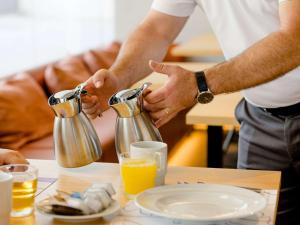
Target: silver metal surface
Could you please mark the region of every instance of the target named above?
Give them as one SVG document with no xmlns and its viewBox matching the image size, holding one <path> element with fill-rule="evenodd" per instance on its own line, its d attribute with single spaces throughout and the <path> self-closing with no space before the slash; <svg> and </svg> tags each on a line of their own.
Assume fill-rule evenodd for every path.
<svg viewBox="0 0 300 225">
<path fill-rule="evenodd" d="M 131 143 L 139 141 L 150 141 L 150 140 L 163 142 L 158 129 L 154 125 L 151 120 L 147 112 L 143 111 L 143 91 L 151 84 L 146 82 L 141 88 L 133 89 L 129 89 L 121 91 L 112 96 L 109 101 L 109 105 L 116 111 L 118 115 L 116 123 L 116 129 L 115 142 L 116 150 L 119 157 L 120 153 L 129 152 L 129 148 Z"/>
<path fill-rule="evenodd" d="M 99 139 L 95 130 L 90 121 L 82 110 L 80 96 L 82 89 L 79 91 L 75 90 L 64 91 L 51 96 L 48 101 L 56 116 L 54 122 L 54 130 L 53 134 L 54 138 L 55 154 L 58 163 L 63 167 L 78 167 L 86 165 L 100 159 L 102 151 Z"/>
<path fill-rule="evenodd" d="M 152 84 L 148 82 L 144 84 L 143 83 L 142 87 L 134 89 L 128 89 L 118 92 L 112 96 L 109 100 L 109 105 L 117 112 L 118 116 L 124 118 L 128 118 L 139 115 L 143 110 L 143 95 L 142 95 L 144 90 Z"/>
</svg>

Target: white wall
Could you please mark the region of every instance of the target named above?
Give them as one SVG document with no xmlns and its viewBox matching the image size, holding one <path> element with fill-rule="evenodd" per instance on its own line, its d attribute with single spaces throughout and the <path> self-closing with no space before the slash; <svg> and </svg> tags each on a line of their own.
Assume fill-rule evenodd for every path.
<svg viewBox="0 0 300 225">
<path fill-rule="evenodd" d="M 41 64 L 47 63 L 64 57 L 67 55 L 82 52 L 88 49 L 105 45 L 114 39 L 114 0 L 18 0 L 18 11 L 12 14 L 0 15 L 0 77 L 26 69 L 35 67 Z M 0 0 L 0 5 L 4 1 L 14 1 L 12 0 Z"/>
<path fill-rule="evenodd" d="M 145 16 L 149 10 L 152 2 L 152 0 L 115 0 L 115 37 L 118 39 L 123 41 L 134 28 Z M 181 42 L 186 40 L 198 34 L 210 32 L 210 27 L 205 16 L 199 8 L 197 8 L 194 13 L 191 17 L 183 30 L 179 36 L 176 41 Z"/>
<path fill-rule="evenodd" d="M 17 0 L 18 4 L 18 13 L 4 15 L 0 15 L 0 77 L 8 74 L 37 66 L 63 57 L 69 54 L 77 53 L 93 47 L 106 44 L 112 40 L 117 39 L 123 41 L 133 29 L 144 17 L 147 13 L 153 0 Z M 210 30 L 209 26 L 204 16 L 198 8 L 195 12 L 179 37 L 177 41 L 184 41 L 196 35 Z M 12 2 L 16 0 L 0 0 L 0 4 L 4 2 Z"/>
<path fill-rule="evenodd" d="M 9 13 L 16 12 L 17 10 L 17 0 L 0 0 L 0 14 Z"/>
<path fill-rule="evenodd" d="M 109 19 L 113 18 L 113 11 L 114 5 L 113 1 L 109 0 L 19 0 L 18 5 L 19 11 L 32 16 L 47 17 L 54 17 L 63 19 L 67 16 L 71 16 L 78 19 Z M 0 0 L 1 1 L 5 0 Z"/>
<path fill-rule="evenodd" d="M 62 42 L 64 41 L 66 47 L 70 53 L 75 53 L 80 52 L 86 49 L 105 44 L 111 41 L 114 37 L 113 30 L 114 32 L 114 2 L 111 0 L 19 0 L 19 11 L 22 15 L 31 17 L 34 20 L 38 22 L 43 21 L 55 23 L 57 27 L 61 27 L 62 32 L 57 33 L 49 27 L 46 27 L 45 30 L 55 36 L 59 37 Z"/>
</svg>

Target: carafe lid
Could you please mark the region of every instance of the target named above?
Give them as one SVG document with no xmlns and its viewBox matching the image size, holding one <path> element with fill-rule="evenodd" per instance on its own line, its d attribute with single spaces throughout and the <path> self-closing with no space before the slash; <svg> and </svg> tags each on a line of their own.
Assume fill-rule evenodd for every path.
<svg viewBox="0 0 300 225">
<path fill-rule="evenodd" d="M 109 105 L 111 105 L 119 103 L 126 102 L 139 97 L 145 89 L 149 87 L 152 84 L 149 82 L 142 84 L 142 87 L 137 88 L 133 89 L 127 89 L 120 91 L 112 96 L 109 101 Z"/>
<path fill-rule="evenodd" d="M 142 94 L 145 89 L 151 85 L 151 83 L 147 82 L 148 83 L 144 83 L 141 87 L 133 89 L 126 89 L 118 92 L 112 96 L 111 97 L 108 102 L 111 107 L 117 112 L 120 117 L 130 117 L 139 114 L 143 109 L 143 101 Z"/>
<path fill-rule="evenodd" d="M 50 96 L 48 100 L 48 104 L 51 106 L 55 113 L 57 117 L 67 118 L 71 117 L 81 112 L 81 102 L 80 95 L 82 94 L 86 94 L 87 92 L 83 88 L 85 85 L 85 83 L 78 85 L 75 89 L 71 90 L 64 90 L 54 94 Z"/>
<path fill-rule="evenodd" d="M 83 89 L 86 84 L 87 83 L 80 83 L 75 89 L 69 90 L 64 90 L 56 93 L 49 98 L 49 105 L 51 106 L 56 104 L 63 103 L 76 98 L 80 98 L 81 93 L 82 94 L 86 94 L 87 92 L 87 91 Z"/>
<path fill-rule="evenodd" d="M 110 104 L 115 104 L 125 102 L 135 98 L 139 97 L 140 93 L 141 92 L 139 88 L 135 89 L 126 89 L 119 92 L 114 95 L 111 99 Z"/>
</svg>

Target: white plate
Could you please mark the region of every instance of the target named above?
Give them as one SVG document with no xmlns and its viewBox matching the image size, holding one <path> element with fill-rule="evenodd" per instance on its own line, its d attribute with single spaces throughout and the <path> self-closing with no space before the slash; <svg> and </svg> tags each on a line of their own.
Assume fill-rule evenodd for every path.
<svg viewBox="0 0 300 225">
<path fill-rule="evenodd" d="M 115 214 L 120 210 L 120 206 L 118 202 L 115 200 L 114 199 L 110 206 L 103 211 L 99 213 L 89 215 L 75 216 L 70 216 L 58 215 L 54 214 L 46 213 L 42 211 L 37 208 L 38 212 L 42 214 L 53 218 L 54 219 L 66 222 L 75 223 L 87 222 L 96 220 L 102 217 L 106 217 L 111 216 Z"/>
<path fill-rule="evenodd" d="M 135 199 L 135 204 L 144 212 L 163 217 L 175 220 L 206 222 L 213 222 L 246 217 L 254 214 L 265 208 L 266 204 L 265 198 L 256 192 L 237 187 L 224 185 L 204 184 L 179 184 L 175 185 L 169 185 L 152 188 L 140 193 Z"/>
</svg>

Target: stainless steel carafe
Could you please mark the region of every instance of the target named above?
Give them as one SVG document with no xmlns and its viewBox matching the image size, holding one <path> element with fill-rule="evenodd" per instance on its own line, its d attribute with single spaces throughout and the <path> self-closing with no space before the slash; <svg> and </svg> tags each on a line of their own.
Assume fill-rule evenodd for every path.
<svg viewBox="0 0 300 225">
<path fill-rule="evenodd" d="M 80 95 L 84 92 L 83 87 L 79 86 L 73 90 L 67 90 L 59 92 L 51 96 L 48 101 L 49 104 L 52 108 L 55 114 L 53 137 L 54 137 L 55 155 L 58 162 L 62 167 L 78 167 L 83 166 L 98 160 L 101 156 L 102 152 L 99 139 L 95 130 L 90 121 L 82 110 Z"/>
<path fill-rule="evenodd" d="M 139 141 L 147 141 L 151 140 L 163 142 L 158 129 L 154 125 L 147 112 L 144 111 L 143 106 L 143 91 L 152 83 L 145 83 L 142 87 L 134 89 L 129 89 L 123 90 L 113 95 L 109 100 L 109 105 L 116 111 L 118 115 L 116 125 L 115 145 L 118 157 L 120 153 L 129 152 L 129 148 L 131 143 Z"/>
</svg>

